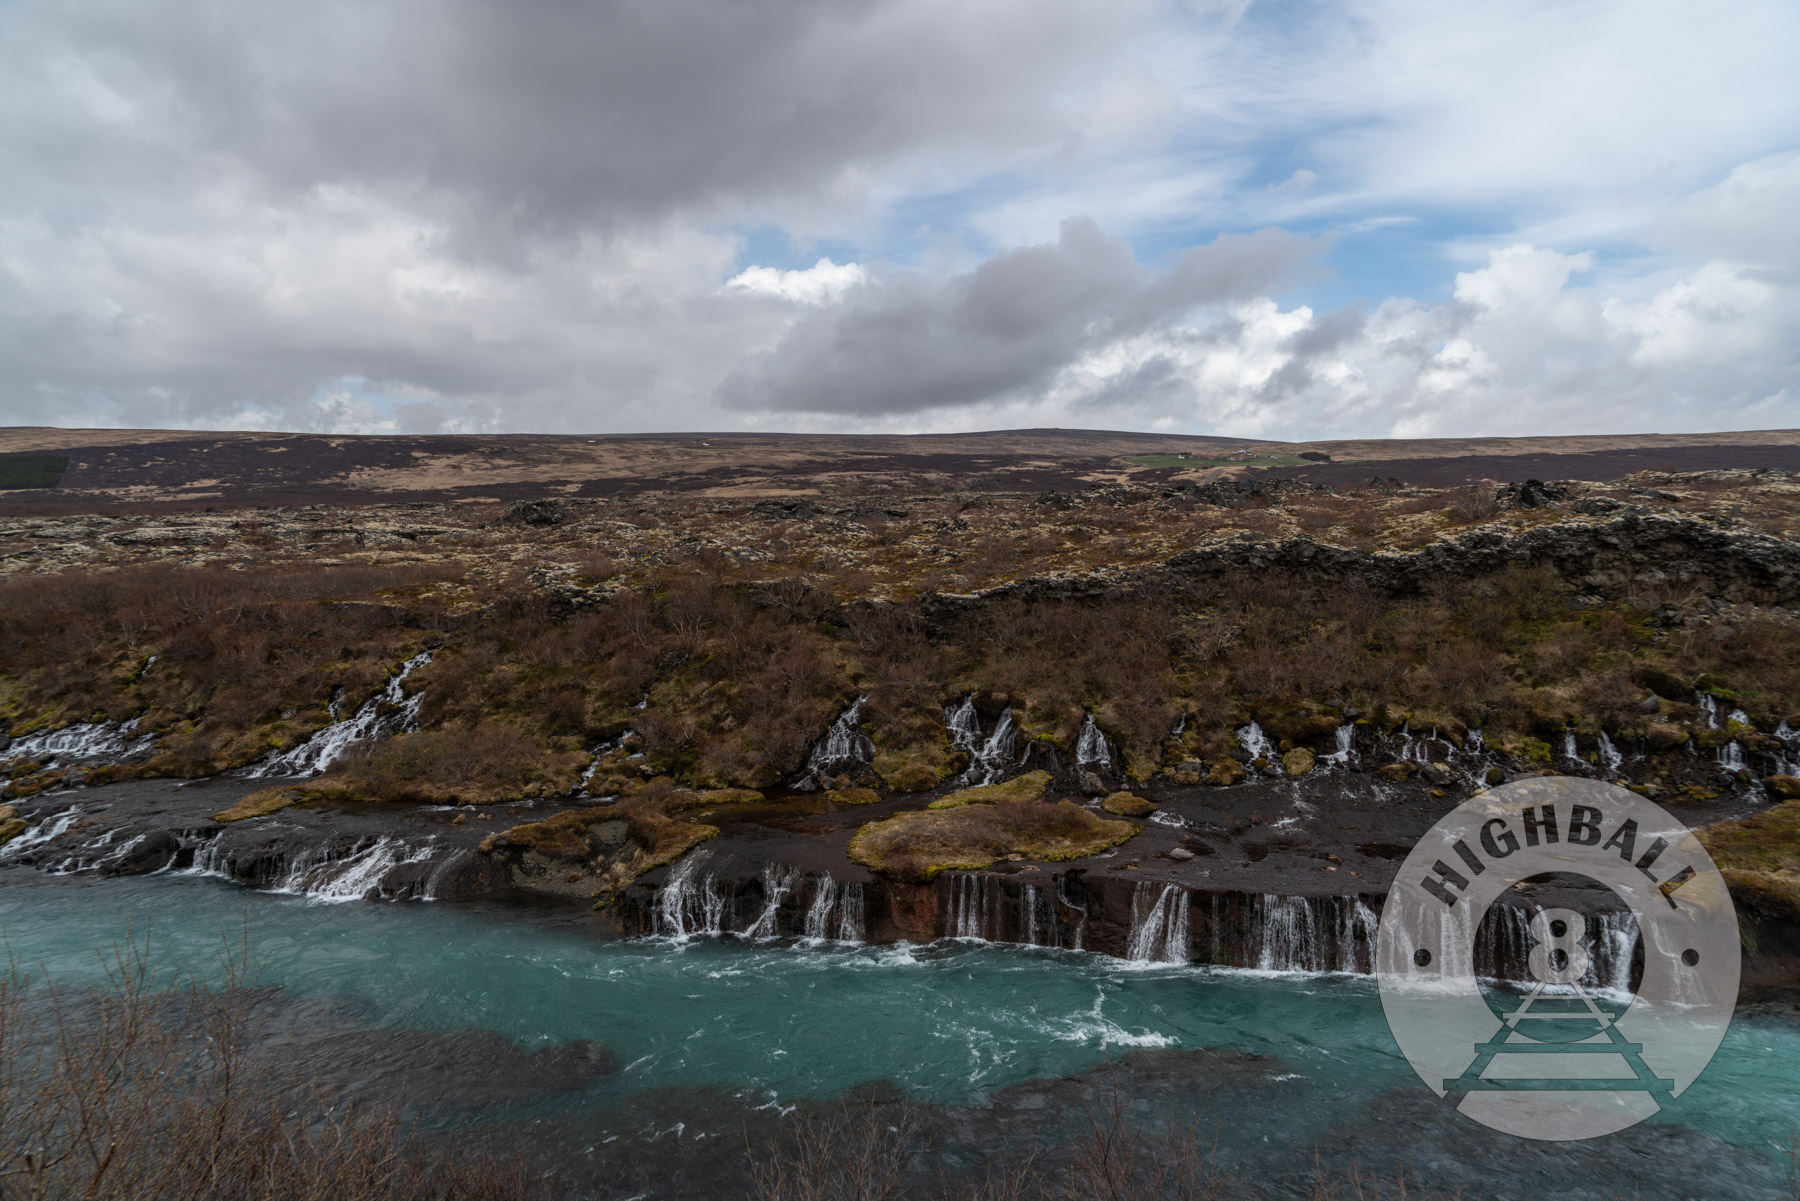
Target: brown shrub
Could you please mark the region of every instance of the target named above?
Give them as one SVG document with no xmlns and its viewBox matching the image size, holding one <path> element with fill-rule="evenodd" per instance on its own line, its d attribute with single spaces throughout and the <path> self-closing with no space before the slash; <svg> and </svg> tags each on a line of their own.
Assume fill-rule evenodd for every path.
<svg viewBox="0 0 1800 1201">
<path fill-rule="evenodd" d="M 487 721 L 472 728 L 430 730 L 401 735 L 369 744 L 337 761 L 326 774 L 307 786 L 309 792 L 360 800 L 444 803 L 483 803 L 520 796 L 532 785 L 549 783 L 554 791 L 565 791 L 573 779 L 580 757 L 575 755 L 548 756 L 537 740 L 515 727 Z"/>
<path fill-rule="evenodd" d="M 148 965 L 148 943 L 130 937 L 111 962 L 107 988 L 75 994 L 30 982 L 15 968 L 0 979 L 0 1111 L 7 1135 L 0 1143 L 0 1175 L 9 1193 L 52 1201 L 206 1201 L 277 1196 L 314 1201 L 507 1201 L 536 1193 L 520 1162 L 488 1158 L 449 1142 L 434 1150 L 413 1138 L 393 1104 L 379 1099 L 363 1106 L 331 1108 L 279 1056 L 258 1050 L 258 1000 L 245 949 L 227 950 L 224 986 L 168 990 Z"/>
</svg>

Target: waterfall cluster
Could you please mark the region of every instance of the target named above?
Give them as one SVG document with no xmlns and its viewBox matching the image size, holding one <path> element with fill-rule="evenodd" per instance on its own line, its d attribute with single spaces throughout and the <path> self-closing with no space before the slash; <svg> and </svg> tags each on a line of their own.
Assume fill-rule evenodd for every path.
<svg viewBox="0 0 1800 1201">
<path fill-rule="evenodd" d="M 723 932 L 728 898 L 717 878 L 710 872 L 702 874 L 699 870 L 709 857 L 706 852 L 695 852 L 680 861 L 659 892 L 654 921 L 655 933 L 681 942 L 694 937 L 716 937 Z"/>
<path fill-rule="evenodd" d="M 411 847 L 401 840 L 384 835 L 358 845 L 347 854 L 340 854 L 335 847 L 322 848 L 291 863 L 286 874 L 269 885 L 269 891 L 302 896 L 318 902 L 338 903 L 388 897 L 387 876 L 397 867 L 429 861 L 434 851 L 432 838 L 419 847 Z"/>
<path fill-rule="evenodd" d="M 311 776 L 320 773 L 344 754 L 356 743 L 416 729 L 418 712 L 423 702 L 423 693 L 407 696 L 402 684 L 414 669 L 431 661 L 431 653 L 426 651 L 405 662 L 378 695 L 363 704 L 350 718 L 337 721 L 317 731 L 303 743 L 286 752 L 272 754 L 245 769 L 244 775 L 254 778 Z"/>
<path fill-rule="evenodd" d="M 1004 779 L 1008 770 L 1018 766 L 1014 761 L 1018 740 L 1010 708 L 1003 710 L 993 731 L 984 738 L 981 731 L 980 720 L 971 694 L 958 704 L 945 709 L 945 726 L 951 745 L 970 754 L 972 762 L 956 782 L 964 786 L 991 784 Z"/>
<path fill-rule="evenodd" d="M 1254 936 L 1254 966 L 1263 971 L 1316 973 L 1372 971 L 1379 918 L 1360 896 L 1296 896 L 1265 894 L 1253 899 L 1251 919 Z"/>
<path fill-rule="evenodd" d="M 1131 924 L 1127 940 L 1127 959 L 1136 962 L 1186 963 L 1188 958 L 1190 895 L 1180 884 L 1143 881 L 1134 886 L 1131 905 Z"/>
<path fill-rule="evenodd" d="M 1475 934 L 1475 967 L 1477 975 L 1485 979 L 1523 982 L 1529 979 L 1526 966 L 1534 940 L 1529 930 L 1533 908 L 1521 905 L 1497 903 L 1490 906 Z M 1639 932 L 1635 916 L 1628 909 L 1589 915 L 1586 944 L 1591 966 L 1582 983 L 1585 988 L 1621 993 L 1630 993 L 1634 955 Z"/>
<path fill-rule="evenodd" d="M 100 722 L 80 723 L 19 738 L 6 750 L 6 758 L 23 758 L 51 767 L 66 767 L 77 764 L 118 763 L 146 754 L 153 749 L 157 737 L 152 734 L 137 735 L 138 718 L 122 722 Z"/>
<path fill-rule="evenodd" d="M 947 937 L 1051 947 L 1062 946 L 1061 925 L 1055 904 L 1036 885 L 978 873 L 958 873 L 949 880 L 945 895 L 944 927 Z"/>
<path fill-rule="evenodd" d="M 799 782 L 819 786 L 833 775 L 850 768 L 865 767 L 873 763 L 875 756 L 874 742 L 859 729 L 860 710 L 868 697 L 864 695 L 859 697 L 836 718 L 823 738 L 814 747 Z"/>
<path fill-rule="evenodd" d="M 794 931 L 782 929 L 782 906 L 792 895 L 804 900 L 807 878 L 789 864 L 768 864 L 759 873 L 760 896 L 755 917 L 740 929 L 734 929 L 734 895 L 727 881 L 705 868 L 710 852 L 700 851 L 683 858 L 658 892 L 651 922 L 655 935 L 680 941 L 730 935 L 753 941 L 771 941 Z M 805 940 L 861 943 L 866 940 L 865 889 L 860 882 L 839 882 L 826 871 L 810 877 L 811 895 L 802 917 L 799 932 Z"/>
</svg>

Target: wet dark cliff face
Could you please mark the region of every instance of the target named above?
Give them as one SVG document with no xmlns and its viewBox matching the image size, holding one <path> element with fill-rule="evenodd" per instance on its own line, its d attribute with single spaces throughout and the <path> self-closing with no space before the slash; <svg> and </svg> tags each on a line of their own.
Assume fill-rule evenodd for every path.
<svg viewBox="0 0 1800 1201">
<path fill-rule="evenodd" d="M 980 872 L 948 871 L 921 885 L 884 879 L 847 861 L 842 848 L 855 829 L 917 800 L 838 806 L 814 793 L 699 814 L 722 832 L 666 867 L 651 870 L 599 911 L 557 876 L 538 886 L 506 859 L 479 850 L 492 831 L 564 810 L 567 802 L 521 801 L 482 821 L 466 807 L 294 805 L 266 817 L 220 824 L 212 818 L 263 781 L 141 782 L 34 797 L 23 810 L 27 833 L 0 849 L 0 868 L 115 875 L 168 871 L 210 872 L 255 887 L 339 900 L 547 903 L 601 937 L 638 936 L 895 942 L 960 937 L 1090 952 L 1149 962 L 1194 962 L 1277 971 L 1369 973 L 1382 902 L 1400 856 L 1459 796 L 1437 796 L 1420 781 L 1394 783 L 1346 766 L 1295 779 L 1256 776 L 1241 786 L 1145 790 L 1159 805 L 1134 838 L 1108 856 L 1063 864 L 1014 860 Z M 1753 900 L 1739 907 L 1745 922 L 1746 990 L 1800 987 L 1800 923 Z M 1593 909 L 1596 897 L 1571 895 L 1564 886 L 1516 896 L 1491 910 L 1477 947 L 1480 970 L 1496 978 L 1525 979 L 1527 904 L 1571 903 Z M 1627 914 L 1600 918 L 1592 975 L 1600 986 L 1629 987 L 1640 964 Z M 593 827 L 617 824 L 609 804 L 588 802 Z M 1685 821 L 1719 814 L 1713 810 L 1677 811 Z M 1738 811 L 1760 811 L 1766 802 L 1744 798 Z"/>
</svg>

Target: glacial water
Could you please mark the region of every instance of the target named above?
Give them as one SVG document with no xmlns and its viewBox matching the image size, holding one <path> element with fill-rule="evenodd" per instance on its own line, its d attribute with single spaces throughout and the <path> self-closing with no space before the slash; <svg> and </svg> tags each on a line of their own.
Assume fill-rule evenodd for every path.
<svg viewBox="0 0 1800 1201">
<path fill-rule="evenodd" d="M 587 1038 L 606 1044 L 626 1067 L 557 1104 L 602 1108 L 649 1089 L 716 1084 L 782 1100 L 830 1096 L 870 1079 L 889 1079 L 923 1100 L 963 1105 L 1007 1084 L 1074 1073 L 1134 1047 L 1239 1049 L 1277 1057 L 1292 1087 L 1282 1113 L 1259 1113 L 1256 1121 L 1298 1145 L 1387 1091 L 1423 1088 L 1395 1050 L 1371 980 L 1129 963 L 1080 953 L 952 941 L 932 947 L 758 944 L 727 940 L 601 942 L 527 914 L 416 903 L 327 904 L 243 890 L 212 878 L 170 876 L 104 881 L 47 878 L 18 868 L 0 874 L 0 928 L 17 963 L 71 985 L 99 978 L 96 950 L 113 944 L 129 924 L 151 932 L 155 960 L 209 971 L 225 937 L 247 928 L 255 954 L 267 962 L 262 980 L 299 996 L 348 999 L 374 1024 L 446 1031 L 478 1026 L 499 1031 L 527 1049 Z M 1656 1121 L 1680 1123 L 1770 1157 L 1800 1125 L 1800 1025 L 1786 1018 L 1740 1016 L 1706 1075 Z"/>
</svg>

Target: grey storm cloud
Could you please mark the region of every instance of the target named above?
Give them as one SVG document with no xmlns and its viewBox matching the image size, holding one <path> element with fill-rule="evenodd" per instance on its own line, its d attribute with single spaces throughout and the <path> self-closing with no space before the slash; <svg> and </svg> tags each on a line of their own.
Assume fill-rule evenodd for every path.
<svg viewBox="0 0 1800 1201">
<path fill-rule="evenodd" d="M 1001 3 L 975 10 L 921 0 L 600 0 L 318 0 L 305 4 L 218 4 L 200 0 L 83 2 L 27 4 L 6 17 L 0 60 L 12 77 L 8 141 L 31 176 L 107 193 L 127 178 L 139 189 L 180 188 L 184 172 L 241 171 L 247 186 L 290 195 L 324 184 L 363 186 L 406 198 L 475 243 L 593 231 L 694 212 L 712 215 L 775 198 L 854 191 L 868 173 L 915 152 L 940 160 L 980 154 L 1000 162 L 1028 147 L 1053 147 L 1072 135 L 1057 101 L 1128 32 L 1131 6 Z"/>
<path fill-rule="evenodd" d="M 1089 219 L 1065 221 L 1058 242 L 997 253 L 970 272 L 936 280 L 913 272 L 897 272 L 848 292 L 842 303 L 806 314 L 773 349 L 752 356 L 720 385 L 721 400 L 731 407 L 791 412 L 889 414 L 1001 400 L 1043 390 L 1059 371 L 1091 352 L 1144 333 L 1169 331 L 1199 309 L 1259 295 L 1311 268 L 1326 242 L 1270 227 L 1248 235 L 1222 235 L 1209 244 L 1189 249 L 1161 272 L 1141 266 L 1124 240 L 1109 238 Z"/>
</svg>

